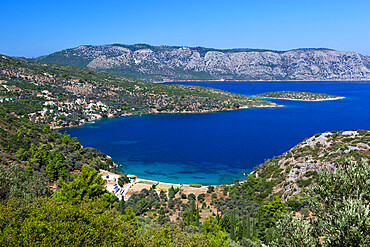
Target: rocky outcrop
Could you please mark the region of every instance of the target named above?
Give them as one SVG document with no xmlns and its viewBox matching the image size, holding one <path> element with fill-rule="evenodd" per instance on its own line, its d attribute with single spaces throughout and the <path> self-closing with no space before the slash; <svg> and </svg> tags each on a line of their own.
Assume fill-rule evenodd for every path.
<svg viewBox="0 0 370 247">
<path fill-rule="evenodd" d="M 154 81 L 173 80 L 204 80 L 208 79 L 217 80 L 312 80 L 370 80 L 370 57 L 354 52 L 344 52 L 327 49 L 300 49 L 284 51 L 241 49 L 219 50 L 198 47 L 194 48 L 184 47 L 152 46 L 142 44 L 136 45 L 117 45 L 82 46 L 57 52 L 50 55 L 32 59 L 41 62 L 63 64 L 89 68 L 116 74 Z"/>
</svg>

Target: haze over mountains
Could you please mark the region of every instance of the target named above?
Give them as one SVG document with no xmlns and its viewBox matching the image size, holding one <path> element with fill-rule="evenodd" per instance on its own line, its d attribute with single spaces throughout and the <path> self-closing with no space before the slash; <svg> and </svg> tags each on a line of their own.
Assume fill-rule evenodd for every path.
<svg viewBox="0 0 370 247">
<path fill-rule="evenodd" d="M 118 44 L 110 45 L 85 45 L 74 48 L 62 50 L 48 55 L 35 58 L 26 58 L 32 61 L 70 65 L 141 79 L 152 81 L 181 80 L 307 80 L 311 81 L 320 80 L 370 80 L 370 56 L 363 55 L 355 52 L 342 52 L 324 48 L 300 49 L 281 51 L 254 49 L 228 49 L 224 50 L 200 47 L 158 46 L 152 46 L 145 44 L 128 45 Z"/>
</svg>

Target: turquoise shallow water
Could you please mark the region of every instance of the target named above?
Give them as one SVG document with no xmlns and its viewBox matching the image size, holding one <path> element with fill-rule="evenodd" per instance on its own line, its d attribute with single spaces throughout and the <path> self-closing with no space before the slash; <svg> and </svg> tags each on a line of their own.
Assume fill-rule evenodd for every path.
<svg viewBox="0 0 370 247">
<path fill-rule="evenodd" d="M 83 145 L 93 147 L 111 156 L 115 162 L 122 164 L 121 172 L 134 174 L 140 177 L 168 182 L 185 183 L 220 184 L 233 182 L 234 178 L 242 178 L 242 172 L 249 172 L 257 165 L 261 163 L 266 159 L 279 155 L 288 150 L 306 138 L 320 132 L 335 130 L 366 129 L 370 128 L 370 83 L 316 82 L 199 82 L 190 84 L 217 88 L 247 95 L 251 95 L 270 91 L 289 90 L 320 92 L 343 96 L 347 99 L 333 101 L 309 102 L 278 100 L 272 101 L 286 106 L 281 108 L 264 108 L 202 114 L 163 114 L 123 117 L 99 121 L 76 128 L 67 129 L 67 133 L 77 137 Z"/>
</svg>

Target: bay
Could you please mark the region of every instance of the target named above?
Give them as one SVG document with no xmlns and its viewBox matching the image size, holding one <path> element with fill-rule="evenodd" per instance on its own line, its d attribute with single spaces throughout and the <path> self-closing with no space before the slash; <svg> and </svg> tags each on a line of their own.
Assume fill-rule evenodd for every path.
<svg viewBox="0 0 370 247">
<path fill-rule="evenodd" d="M 64 129 L 72 136 L 76 136 L 84 147 L 93 147 L 111 156 L 115 162 L 120 164 L 118 171 L 136 175 L 143 178 L 166 182 L 185 183 L 219 184 L 232 183 L 235 178 L 243 179 L 243 173 L 249 173 L 254 167 L 268 159 L 281 154 L 305 139 L 317 133 L 335 130 L 370 129 L 370 83 L 360 82 L 182 82 L 176 84 L 194 85 L 211 87 L 251 96 L 260 93 L 287 90 L 327 93 L 347 97 L 342 100 L 311 102 L 280 100 L 270 100 L 285 106 L 276 108 L 259 108 L 203 114 L 160 114 L 123 117 L 98 121 L 75 128 Z"/>
</svg>

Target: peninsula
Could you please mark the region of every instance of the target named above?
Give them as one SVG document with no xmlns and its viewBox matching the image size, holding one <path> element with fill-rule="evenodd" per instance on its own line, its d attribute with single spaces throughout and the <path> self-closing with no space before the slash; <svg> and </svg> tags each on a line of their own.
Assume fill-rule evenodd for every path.
<svg viewBox="0 0 370 247">
<path fill-rule="evenodd" d="M 268 92 L 260 94 L 254 95 L 254 96 L 262 98 L 277 99 L 291 100 L 300 101 L 324 101 L 333 100 L 344 99 L 345 97 L 333 95 L 322 93 L 304 92 L 296 91 L 275 91 L 273 92 Z"/>
<path fill-rule="evenodd" d="M 211 88 L 185 85 L 170 85 L 160 84 L 109 74 L 87 69 L 64 65 L 29 62 L 17 58 L 0 55 L 0 96 L 1 104 L 11 112 L 18 116 L 25 116 L 35 123 L 50 124 L 51 128 L 69 127 L 78 126 L 98 119 L 132 115 L 158 113 L 200 113 L 233 110 L 241 108 L 264 107 L 276 107 L 275 103 L 264 100 Z"/>
</svg>

